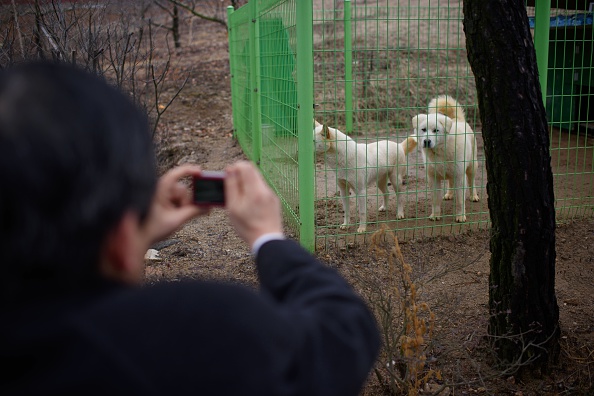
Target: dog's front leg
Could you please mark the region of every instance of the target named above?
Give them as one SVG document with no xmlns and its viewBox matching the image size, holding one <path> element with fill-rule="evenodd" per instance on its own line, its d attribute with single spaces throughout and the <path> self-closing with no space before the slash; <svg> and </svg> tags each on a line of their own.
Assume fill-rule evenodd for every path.
<svg viewBox="0 0 594 396">
<path fill-rule="evenodd" d="M 402 176 L 397 173 L 398 172 L 393 172 L 390 176 L 390 180 L 396 196 L 397 208 L 397 219 L 405 219 L 404 212 L 404 198 L 403 194 L 400 194 L 400 190 L 402 182 Z M 387 198 L 386 201 L 385 199 L 387 207 Z"/>
<path fill-rule="evenodd" d="M 359 226 L 357 230 L 358 233 L 362 233 L 366 231 L 367 217 L 367 201 L 366 190 L 364 189 L 362 190 L 356 191 L 356 195 L 358 207 L 359 219 Z"/>
<path fill-rule="evenodd" d="M 472 163 L 466 168 L 467 181 L 470 191 L 470 197 L 471 201 L 475 202 L 479 202 L 479 197 L 476 189 L 475 180 L 475 175 L 477 166 L 476 163 Z"/>
<path fill-rule="evenodd" d="M 348 225 L 350 221 L 349 198 L 349 189 L 346 180 L 338 180 L 338 185 L 340 192 L 341 199 L 344 213 L 343 225 L 342 223 L 339 228 L 344 230 L 348 228 Z"/>
<path fill-rule="evenodd" d="M 465 179 L 460 172 L 458 179 L 460 180 L 455 180 L 456 184 L 456 192 L 455 190 L 456 198 L 456 215 L 455 222 L 466 222 L 465 209 Z"/>
<path fill-rule="evenodd" d="M 449 178 L 445 180 L 445 186 L 446 192 L 443 198 L 445 200 L 452 200 L 454 196 L 454 192 L 452 186 L 453 188 L 454 184 L 453 178 Z"/>
<path fill-rule="evenodd" d="M 387 176 L 383 176 L 379 178 L 378 179 L 377 184 L 378 188 L 382 194 L 383 198 L 383 203 L 378 209 L 379 212 L 384 212 L 387 210 L 389 201 L 389 192 L 387 186 L 387 180 L 388 180 Z"/>
<path fill-rule="evenodd" d="M 433 220 L 431 221 L 436 221 L 441 219 L 441 202 L 443 190 L 441 182 L 434 176 L 429 176 L 429 187 L 432 192 L 432 212 L 428 219 Z"/>
<path fill-rule="evenodd" d="M 404 199 L 405 199 L 404 195 L 398 192 L 396 193 L 397 211 L 397 219 L 403 219 L 405 218 L 404 211 Z"/>
</svg>

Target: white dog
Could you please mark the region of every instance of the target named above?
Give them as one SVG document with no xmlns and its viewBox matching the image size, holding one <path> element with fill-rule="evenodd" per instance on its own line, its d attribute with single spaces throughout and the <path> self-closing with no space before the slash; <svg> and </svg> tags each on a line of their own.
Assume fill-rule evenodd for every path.
<svg viewBox="0 0 594 396">
<path fill-rule="evenodd" d="M 402 183 L 402 178 L 406 170 L 406 155 L 416 147 L 417 143 L 416 138 L 408 137 L 400 143 L 384 140 L 368 144 L 357 143 L 352 139 L 337 129 L 323 125 L 314 120 L 314 135 L 317 154 L 326 153 L 325 158 L 326 163 L 336 171 L 337 181 L 341 196 L 344 213 L 344 220 L 341 229 L 346 229 L 350 221 L 349 202 L 349 191 L 353 190 L 357 199 L 359 210 L 359 226 L 356 232 L 361 233 L 366 231 L 367 219 L 367 187 L 376 184 L 383 194 L 384 202 L 379 211 L 385 211 L 388 205 L 389 193 L 386 185 L 389 179 L 397 196 L 397 219 L 404 219 L 403 200 L 398 195 L 399 187 Z"/>
<path fill-rule="evenodd" d="M 420 114 L 412 118 L 412 126 L 422 148 L 428 174 L 428 183 L 433 192 L 431 220 L 439 220 L 441 216 L 441 181 L 447 181 L 450 188 L 443 198 L 448 201 L 454 197 L 453 186 L 456 196 L 456 222 L 465 222 L 465 178 L 470 189 L 470 199 L 475 202 L 479 201 L 474 182 L 476 172 L 478 167 L 475 135 L 470 126 L 466 121 L 464 111 L 455 99 L 445 94 L 431 100 L 428 106 L 428 114 Z"/>
</svg>

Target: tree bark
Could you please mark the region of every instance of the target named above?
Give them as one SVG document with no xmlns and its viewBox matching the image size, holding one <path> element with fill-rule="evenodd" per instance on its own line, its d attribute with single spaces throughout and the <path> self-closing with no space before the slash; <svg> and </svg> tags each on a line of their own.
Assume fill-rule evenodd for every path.
<svg viewBox="0 0 594 396">
<path fill-rule="evenodd" d="M 180 48 L 181 46 L 180 40 L 179 25 L 179 18 L 178 7 L 175 3 L 173 6 L 172 21 L 172 28 L 174 44 L 175 48 Z"/>
<path fill-rule="evenodd" d="M 475 77 L 486 159 L 488 204 L 492 222 L 489 303 L 491 313 L 489 331 L 500 358 L 507 362 L 544 370 L 558 358 L 559 314 L 554 286 L 555 276 L 555 215 L 552 171 L 550 164 L 549 141 L 546 114 L 542 100 L 534 49 L 524 2 L 515 0 L 464 0 L 464 24 L 469 62 Z"/>
</svg>

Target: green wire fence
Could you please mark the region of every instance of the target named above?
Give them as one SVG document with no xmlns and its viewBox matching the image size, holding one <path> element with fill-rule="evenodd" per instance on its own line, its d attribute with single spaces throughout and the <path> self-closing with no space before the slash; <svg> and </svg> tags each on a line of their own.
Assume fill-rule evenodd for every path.
<svg viewBox="0 0 594 396">
<path fill-rule="evenodd" d="M 314 42 L 315 102 L 321 104 L 315 115 L 320 121 L 339 128 L 360 142 L 367 143 L 385 139 L 400 141 L 413 132 L 411 118 L 420 113 L 427 113 L 428 102 L 437 95 L 446 94 L 454 97 L 464 106 L 470 126 L 477 130 L 476 96 L 474 81 L 466 56 L 460 4 L 425 7 L 409 2 L 403 7 L 376 4 L 350 8 L 347 1 L 343 10 L 323 10 L 313 15 Z M 480 165 L 475 180 L 480 187 L 481 202 L 474 204 L 466 203 L 467 221 L 462 224 L 455 223 L 452 201 L 442 203 L 443 217 L 438 221 L 430 221 L 432 192 L 427 183 L 427 170 L 419 150 L 408 155 L 406 170 L 406 185 L 399 188 L 405 199 L 404 209 L 405 219 L 396 221 L 396 199 L 392 198 L 386 212 L 377 212 L 383 198 L 372 187 L 368 196 L 368 220 L 377 226 L 368 228 L 368 232 L 372 232 L 382 225 L 396 231 L 401 240 L 454 232 L 486 226 L 489 219 L 483 187 L 486 182 L 482 155 L 476 159 Z M 342 222 L 342 205 L 335 193 L 337 181 L 333 171 L 322 165 L 317 171 L 317 210 L 319 219 L 316 234 L 322 245 L 347 245 L 361 237 L 352 235 L 357 229 L 356 224 L 343 231 L 335 227 Z M 359 208 L 355 207 L 352 216 L 355 220 Z"/>
<path fill-rule="evenodd" d="M 314 160 L 311 129 L 313 116 L 311 31 L 312 5 L 295 0 L 261 0 L 250 2 L 238 10 L 228 9 L 230 61 L 232 84 L 233 117 L 235 134 L 247 156 L 259 165 L 262 172 L 282 201 L 287 224 L 304 246 L 313 249 L 315 244 L 314 215 Z"/>
<path fill-rule="evenodd" d="M 467 60 L 461 3 L 457 1 L 412 1 L 367 1 L 362 5 L 336 1 L 254 0 L 235 11 L 229 9 L 229 41 L 235 135 L 249 158 L 258 163 L 264 175 L 282 200 L 287 225 L 308 249 L 343 248 L 362 240 L 381 226 L 394 230 L 402 240 L 449 234 L 489 227 L 483 147 L 474 80 Z M 367 231 L 357 233 L 359 204 L 353 195 L 350 199 L 350 223 L 343 227 L 343 208 L 338 188 L 339 180 L 330 163 L 340 162 L 342 153 L 314 154 L 313 119 L 343 132 L 358 143 L 373 143 L 384 139 L 400 142 L 413 132 L 412 117 L 427 110 L 428 101 L 442 93 L 457 99 L 476 138 L 477 147 L 475 184 L 478 188 L 479 202 L 471 202 L 466 188 L 466 221 L 458 223 L 455 218 L 456 200 L 441 202 L 442 217 L 435 222 L 430 219 L 433 192 L 428 183 L 428 170 L 420 149 L 413 150 L 399 168 L 405 172 L 404 185 L 399 188 L 406 218 L 397 220 L 396 198 L 392 191 L 386 212 L 378 212 L 384 198 L 373 184 L 367 191 Z M 551 128 L 551 150 L 558 220 L 594 215 L 594 153 L 592 104 L 592 34 L 591 13 L 586 10 L 559 10 L 540 0 L 534 9 L 528 2 L 528 11 L 534 34 L 539 66 L 544 96 Z M 360 176 L 382 166 L 367 157 L 363 162 L 344 165 L 343 170 Z M 557 26 L 563 15 L 569 18 L 584 14 L 584 25 Z"/>
<path fill-rule="evenodd" d="M 538 1 L 536 5 L 533 0 L 528 2 L 528 12 L 535 39 L 543 92 L 550 129 L 550 138 L 551 164 L 553 171 L 557 222 L 563 222 L 575 218 L 594 216 L 594 99 L 594 50 L 593 17 L 594 1 L 562 2 L 552 1 Z"/>
</svg>

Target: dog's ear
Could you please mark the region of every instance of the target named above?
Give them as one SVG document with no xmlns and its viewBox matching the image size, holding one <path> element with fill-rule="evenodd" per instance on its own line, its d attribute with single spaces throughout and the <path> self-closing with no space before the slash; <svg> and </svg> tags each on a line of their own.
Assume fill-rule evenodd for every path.
<svg viewBox="0 0 594 396">
<path fill-rule="evenodd" d="M 322 125 L 323 124 L 320 124 L 315 118 L 313 119 L 314 123 L 314 128 L 315 128 Z"/>
<path fill-rule="evenodd" d="M 404 139 L 401 143 L 401 145 L 404 151 L 405 155 L 408 155 L 411 151 L 417 147 L 417 139 L 416 137 L 411 135 Z"/>
<path fill-rule="evenodd" d="M 322 131 L 322 135 L 325 139 L 330 140 L 331 138 L 331 134 L 328 126 L 324 124 L 323 127 Z"/>
<path fill-rule="evenodd" d="M 419 114 L 411 118 L 411 123 L 414 130 L 418 130 L 419 124 L 427 120 L 427 115 L 425 114 Z"/>
<path fill-rule="evenodd" d="M 445 133 L 449 133 L 451 129 L 453 124 L 453 120 L 449 117 L 448 116 L 444 116 L 444 118 L 445 126 L 444 124 L 445 129 Z"/>
<path fill-rule="evenodd" d="M 418 129 L 418 121 L 419 115 L 415 115 L 417 116 L 412 117 L 411 122 L 413 129 L 416 130 Z"/>
</svg>

